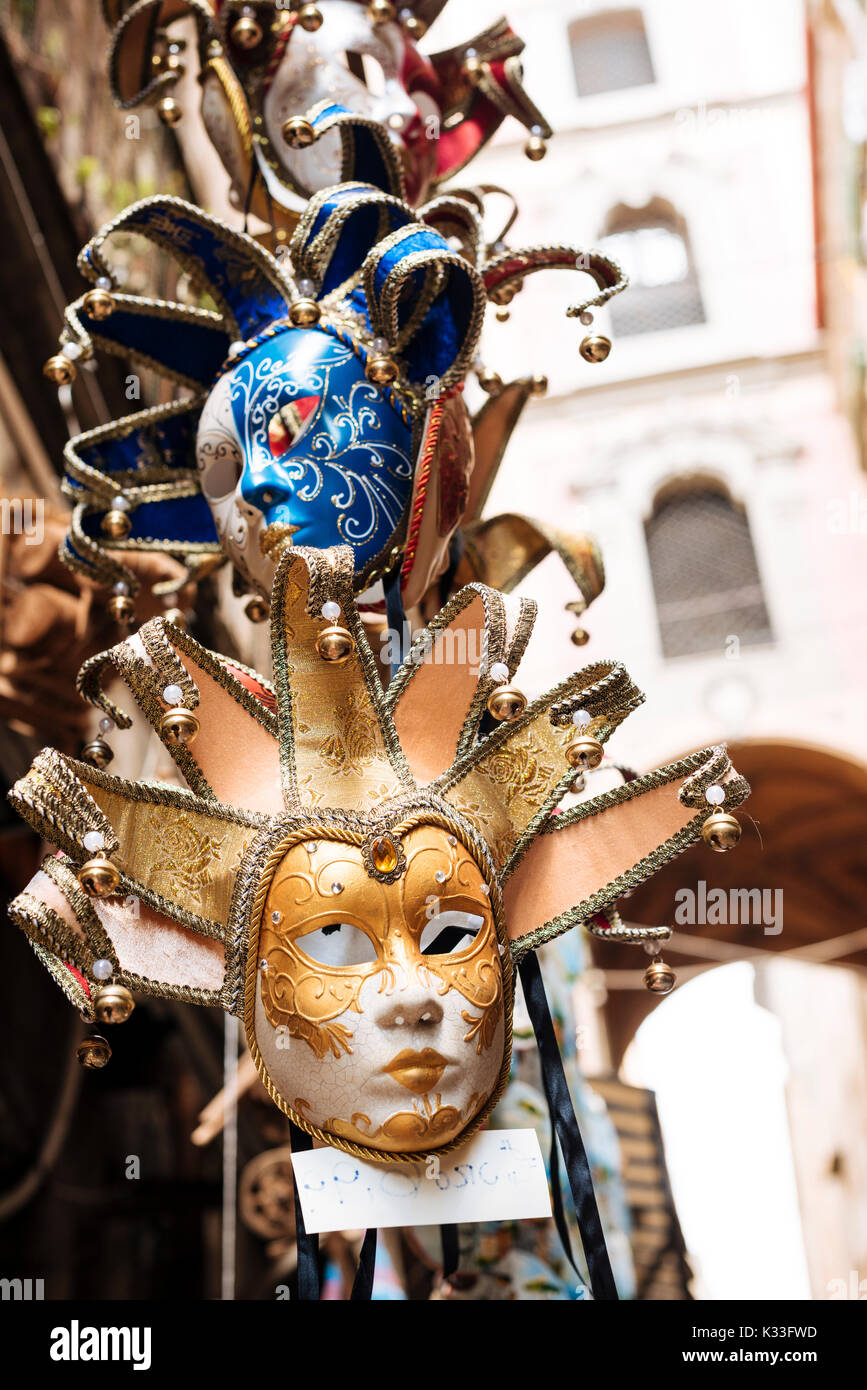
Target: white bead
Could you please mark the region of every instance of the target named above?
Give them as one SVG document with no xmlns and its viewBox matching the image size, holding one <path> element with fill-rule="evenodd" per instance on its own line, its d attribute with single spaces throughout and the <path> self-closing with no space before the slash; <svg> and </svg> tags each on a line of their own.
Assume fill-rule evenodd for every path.
<svg viewBox="0 0 867 1390">
<path fill-rule="evenodd" d="M 383 356 L 389 354 L 390 346 L 388 340 L 383 337 L 375 337 L 371 345 L 373 353 L 379 356 Z"/>
<path fill-rule="evenodd" d="M 449 835 L 447 838 L 449 845 L 453 847 L 457 845 L 457 838 L 453 835 Z"/>
<path fill-rule="evenodd" d="M 645 941 L 643 944 L 643 948 L 646 953 L 651 956 L 656 956 L 662 951 L 661 943 L 657 941 Z"/>
<path fill-rule="evenodd" d="M 582 325 L 587 326 L 591 325 L 593 322 L 593 316 L 591 312 L 584 310 L 579 316 L 579 320 Z"/>
<path fill-rule="evenodd" d="M 179 686 L 174 684 L 170 684 L 163 689 L 163 699 L 165 703 L 171 706 L 176 706 L 183 703 L 183 692 Z"/>
<path fill-rule="evenodd" d="M 130 591 L 128 584 L 122 581 L 119 581 L 113 585 L 113 593 L 117 595 L 124 596 L 128 595 Z"/>
<path fill-rule="evenodd" d="M 333 601 L 327 601 L 322 605 L 321 612 L 322 617 L 330 622 L 334 622 L 339 619 L 341 610 L 339 604 Z"/>
<path fill-rule="evenodd" d="M 124 512 L 128 511 L 130 506 L 129 500 L 122 494 L 119 494 L 112 499 L 112 507 L 116 510 Z"/>
<path fill-rule="evenodd" d="M 83 350 L 80 344 L 74 341 L 63 343 L 61 350 L 62 354 L 73 362 L 81 357 Z"/>
<path fill-rule="evenodd" d="M 312 298 L 315 296 L 316 288 L 313 282 L 307 278 L 303 278 L 297 282 L 297 288 L 300 297 L 307 298 Z"/>
<path fill-rule="evenodd" d="M 113 973 L 113 967 L 111 961 L 103 958 L 94 961 L 92 969 L 95 978 L 101 980 L 109 979 Z"/>
<path fill-rule="evenodd" d="M 723 803 L 725 799 L 725 792 L 722 786 L 716 785 L 712 785 L 705 790 L 705 799 L 712 805 L 718 805 Z"/>
<path fill-rule="evenodd" d="M 112 280 L 107 276 L 100 276 L 96 281 L 96 287 L 103 290 L 112 290 Z"/>
<path fill-rule="evenodd" d="M 105 845 L 105 838 L 102 832 L 96 831 L 91 831 L 86 833 L 83 839 L 83 845 L 86 850 L 91 853 L 97 852 L 103 849 Z"/>
<path fill-rule="evenodd" d="M 574 712 L 572 716 L 572 722 L 576 727 L 583 728 L 588 726 L 591 721 L 591 717 L 588 711 L 581 709 Z"/>
<path fill-rule="evenodd" d="M 336 881 L 331 884 L 331 894 L 338 895 L 344 891 L 344 885 L 341 883 Z"/>
<path fill-rule="evenodd" d="M 228 350 L 228 355 L 230 358 L 234 358 L 246 350 L 246 342 L 238 340 L 232 343 Z"/>
<path fill-rule="evenodd" d="M 100 733 L 107 733 L 114 728 L 114 721 L 106 716 L 99 720 L 98 726 Z"/>
<path fill-rule="evenodd" d="M 509 668 L 504 662 L 494 662 L 490 668 L 490 677 L 498 683 L 503 683 L 509 680 Z"/>
<path fill-rule="evenodd" d="M 481 884 L 481 891 L 486 895 L 490 895 L 490 887 L 486 884 Z"/>
</svg>

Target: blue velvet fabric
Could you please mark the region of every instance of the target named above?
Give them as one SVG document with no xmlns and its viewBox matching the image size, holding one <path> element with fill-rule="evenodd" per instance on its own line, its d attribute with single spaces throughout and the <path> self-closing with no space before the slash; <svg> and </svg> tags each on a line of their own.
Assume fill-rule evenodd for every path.
<svg viewBox="0 0 867 1390">
<path fill-rule="evenodd" d="M 450 265 L 448 279 L 429 309 L 422 324 L 405 350 L 409 379 L 416 381 L 423 380 L 429 375 L 442 376 L 452 366 L 462 347 L 471 321 L 473 298 L 469 273 L 454 265 Z M 440 235 L 431 229 L 420 226 L 417 231 L 387 250 L 379 257 L 374 276 L 374 291 L 380 297 L 389 277 L 409 255 L 423 251 L 450 253 L 448 245 Z M 421 267 L 411 278 L 415 291 L 400 307 L 398 316 L 401 326 L 412 314 L 417 296 L 424 282 L 424 271 Z"/>
<path fill-rule="evenodd" d="M 217 543 L 218 539 L 211 512 L 206 500 L 200 493 L 189 497 L 144 503 L 129 512 L 132 527 L 129 540 L 161 540 L 182 549 L 185 543 Z M 102 512 L 86 515 L 82 524 L 83 532 L 96 540 L 106 541 L 101 531 Z"/>
<path fill-rule="evenodd" d="M 190 382 L 205 386 L 211 383 L 227 354 L 230 338 L 223 329 L 203 324 L 164 319 L 118 307 L 110 318 L 100 321 L 90 318 L 84 310 L 80 311 L 81 322 L 94 336 L 148 357 L 160 366 L 177 373 Z"/>
</svg>

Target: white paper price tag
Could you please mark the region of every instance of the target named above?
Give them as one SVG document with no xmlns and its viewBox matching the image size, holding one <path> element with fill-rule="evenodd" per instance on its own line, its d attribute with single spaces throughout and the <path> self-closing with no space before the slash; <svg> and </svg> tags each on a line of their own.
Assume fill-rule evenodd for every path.
<svg viewBox="0 0 867 1390">
<path fill-rule="evenodd" d="M 372 1227 L 389 1227 L 550 1217 L 551 1209 L 546 1172 L 535 1129 L 483 1131 L 454 1153 L 412 1164 L 383 1164 L 355 1159 L 328 1146 L 291 1156 L 306 1228 L 309 1233 Z"/>
</svg>

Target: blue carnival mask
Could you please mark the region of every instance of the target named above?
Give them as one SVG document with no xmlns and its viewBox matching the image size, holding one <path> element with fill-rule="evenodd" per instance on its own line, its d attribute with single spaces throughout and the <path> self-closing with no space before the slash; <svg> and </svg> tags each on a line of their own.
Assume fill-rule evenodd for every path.
<svg viewBox="0 0 867 1390">
<path fill-rule="evenodd" d="M 202 409 L 196 446 L 203 493 L 211 509 L 222 546 L 245 576 L 266 592 L 270 590 L 275 556 L 284 542 L 323 549 L 340 543 L 352 546 L 357 575 L 369 575 L 387 556 L 404 519 L 413 483 L 412 430 L 379 388 L 366 379 L 363 363 L 351 345 L 320 328 L 288 328 L 255 345 L 221 376 Z"/>
</svg>

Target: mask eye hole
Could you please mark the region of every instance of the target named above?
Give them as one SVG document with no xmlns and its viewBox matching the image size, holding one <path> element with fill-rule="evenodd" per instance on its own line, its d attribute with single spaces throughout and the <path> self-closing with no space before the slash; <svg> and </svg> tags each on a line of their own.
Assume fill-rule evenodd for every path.
<svg viewBox="0 0 867 1390">
<path fill-rule="evenodd" d="M 339 55 L 339 59 L 352 75 L 366 87 L 372 96 L 379 97 L 384 96 L 386 84 L 386 76 L 384 68 L 378 59 L 371 54 L 350 50 Z"/>
<path fill-rule="evenodd" d="M 206 435 L 199 438 L 197 446 L 197 458 L 201 479 L 202 492 L 209 501 L 220 501 L 234 493 L 243 470 L 242 456 L 236 443 L 224 436 L 212 437 Z"/>
<path fill-rule="evenodd" d="M 371 939 L 360 929 L 348 923 L 336 922 L 306 933 L 296 939 L 296 945 L 311 959 L 321 964 L 337 968 L 369 964 L 377 959 L 376 949 Z"/>
<path fill-rule="evenodd" d="M 452 955 L 466 949 L 474 940 L 484 925 L 483 916 L 455 910 L 436 914 L 427 921 L 420 937 L 420 951 L 426 955 Z"/>
<path fill-rule="evenodd" d="M 272 416 L 269 422 L 267 435 L 269 451 L 273 458 L 278 458 L 285 454 L 305 433 L 313 417 L 320 400 L 319 396 L 310 396 L 296 399 L 281 406 Z"/>
</svg>

